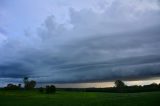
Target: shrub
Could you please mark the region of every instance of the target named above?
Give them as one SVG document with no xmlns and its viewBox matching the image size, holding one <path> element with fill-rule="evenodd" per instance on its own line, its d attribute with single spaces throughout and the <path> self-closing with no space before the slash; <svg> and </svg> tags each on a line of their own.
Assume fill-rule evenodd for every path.
<svg viewBox="0 0 160 106">
<path fill-rule="evenodd" d="M 18 86 L 13 84 L 9 84 L 5 87 L 3 88 L 6 90 L 19 90 L 21 88 Z"/>
<path fill-rule="evenodd" d="M 43 93 L 44 92 L 44 88 L 42 87 L 41 87 L 37 90 L 39 90 L 39 92 Z"/>
<path fill-rule="evenodd" d="M 24 88 L 28 90 L 29 89 L 33 89 L 36 85 L 36 81 L 32 80 L 31 81 L 27 80 L 30 79 L 28 77 L 24 77 L 23 82 L 24 80 Z"/>
<path fill-rule="evenodd" d="M 56 87 L 53 85 L 49 85 L 51 86 L 47 85 L 46 88 L 46 93 L 49 94 L 57 92 L 56 91 Z"/>
</svg>

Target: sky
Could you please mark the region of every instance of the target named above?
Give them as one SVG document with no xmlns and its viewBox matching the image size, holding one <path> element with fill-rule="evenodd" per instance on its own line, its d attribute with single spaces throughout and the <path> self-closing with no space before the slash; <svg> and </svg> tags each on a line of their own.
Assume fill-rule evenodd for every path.
<svg viewBox="0 0 160 106">
<path fill-rule="evenodd" d="M 71 87 L 94 86 L 92 87 L 112 86 L 111 82 L 118 79 L 125 80 L 128 85 L 135 84 L 147 84 L 153 81 L 160 83 L 160 37 L 160 0 L 33 0 L 0 0 L 0 86 L 3 86 L 8 83 L 21 83 L 23 77 L 27 76 L 31 79 L 35 80 L 40 84 L 49 84 L 47 83 L 62 84 L 56 86 L 66 87 L 66 84 Z"/>
</svg>

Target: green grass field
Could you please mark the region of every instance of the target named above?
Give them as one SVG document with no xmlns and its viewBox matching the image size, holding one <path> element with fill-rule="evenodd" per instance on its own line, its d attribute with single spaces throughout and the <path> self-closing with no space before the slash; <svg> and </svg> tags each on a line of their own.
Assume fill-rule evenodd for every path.
<svg viewBox="0 0 160 106">
<path fill-rule="evenodd" d="M 59 91 L 55 94 L 42 94 L 38 92 L 34 91 L 0 91 L 0 106 L 160 106 L 160 92 L 154 92 L 136 93 L 106 93 L 88 92 L 65 92 Z"/>
</svg>

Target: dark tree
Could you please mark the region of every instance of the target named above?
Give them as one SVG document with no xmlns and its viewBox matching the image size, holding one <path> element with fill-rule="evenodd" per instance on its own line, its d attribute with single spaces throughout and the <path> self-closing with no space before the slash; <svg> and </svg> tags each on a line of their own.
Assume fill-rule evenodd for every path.
<svg viewBox="0 0 160 106">
<path fill-rule="evenodd" d="M 44 92 L 44 88 L 42 87 L 41 87 L 37 90 L 39 90 L 39 92 L 43 93 Z"/>
<path fill-rule="evenodd" d="M 116 80 L 115 82 L 115 86 L 118 88 L 122 88 L 126 86 L 124 82 L 120 80 Z"/>
<path fill-rule="evenodd" d="M 24 83 L 24 88 L 28 87 L 27 86 L 28 81 L 29 83 L 28 78 L 29 77 L 24 77 L 23 81 Z"/>
<path fill-rule="evenodd" d="M 18 84 L 18 87 L 21 88 L 21 84 Z"/>
<path fill-rule="evenodd" d="M 46 87 L 46 93 L 50 93 L 50 86 L 48 84 Z"/>
<path fill-rule="evenodd" d="M 53 85 L 49 86 L 46 86 L 46 93 L 50 94 L 51 93 L 55 93 L 56 91 L 56 87 Z"/>
<path fill-rule="evenodd" d="M 25 89 L 32 89 L 36 86 L 36 82 L 32 80 L 32 81 L 27 82 L 26 86 L 25 84 Z"/>
<path fill-rule="evenodd" d="M 153 83 L 149 85 L 153 87 L 158 87 L 158 84 L 157 83 Z"/>
<path fill-rule="evenodd" d="M 56 87 L 53 85 L 50 86 L 52 93 L 55 93 L 56 91 Z"/>
<path fill-rule="evenodd" d="M 36 85 L 36 81 L 32 80 L 31 81 L 30 80 L 28 85 L 30 89 L 33 89 Z"/>
<path fill-rule="evenodd" d="M 9 84 L 3 89 L 8 90 L 16 90 L 20 89 L 19 86 L 13 84 Z"/>
<path fill-rule="evenodd" d="M 36 85 L 36 81 L 33 80 L 29 81 L 27 76 L 26 78 L 25 76 L 24 81 L 24 88 L 27 89 L 33 89 Z"/>
</svg>

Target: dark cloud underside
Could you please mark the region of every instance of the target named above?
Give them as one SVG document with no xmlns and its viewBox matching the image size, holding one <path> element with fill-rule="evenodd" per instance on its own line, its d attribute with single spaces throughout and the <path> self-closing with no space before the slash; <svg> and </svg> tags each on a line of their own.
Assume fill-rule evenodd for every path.
<svg viewBox="0 0 160 106">
<path fill-rule="evenodd" d="M 36 34 L 34 34 L 27 32 L 23 35 L 15 39 L 15 38 L 1 34 L 2 30 L 0 28 L 0 38 L 3 38 L 5 40 L 0 40 L 0 44 L 3 44 L 0 47 L 0 77 L 3 78 L 14 78 L 12 79 L 22 78 L 26 76 L 33 78 L 38 81 L 42 83 L 52 83 L 50 82 L 59 83 L 84 82 L 111 81 L 109 80 L 123 79 L 130 80 L 143 79 L 158 76 L 160 76 L 160 32 L 160 10 L 159 6 L 158 1 L 150 2 L 151 1 L 137 0 L 129 5 L 127 0 L 124 2 L 119 2 L 115 0 L 109 7 L 103 7 L 104 10 L 99 12 L 91 9 L 85 9 L 77 10 L 73 8 L 68 10 L 70 19 L 68 24 L 60 24 L 56 21 L 54 16 L 49 16 L 38 30 Z"/>
</svg>

